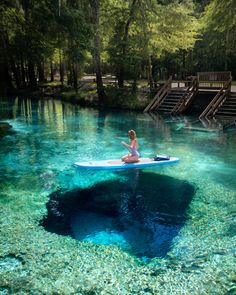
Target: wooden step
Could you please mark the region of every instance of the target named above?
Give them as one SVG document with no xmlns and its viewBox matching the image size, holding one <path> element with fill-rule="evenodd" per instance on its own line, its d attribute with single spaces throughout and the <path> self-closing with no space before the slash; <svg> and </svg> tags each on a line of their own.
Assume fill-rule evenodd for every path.
<svg viewBox="0 0 236 295">
<path fill-rule="evenodd" d="M 170 93 L 177 93 L 181 94 L 185 93 L 185 90 L 171 90 Z"/>
<path fill-rule="evenodd" d="M 158 109 L 158 111 L 166 113 L 171 113 L 171 111 L 167 109 Z"/>
<path fill-rule="evenodd" d="M 169 99 L 167 98 L 177 100 L 181 98 L 183 96 L 169 96 L 169 95 L 165 97 L 165 99 Z"/>
<path fill-rule="evenodd" d="M 236 109 L 236 107 L 229 106 L 223 105 L 217 110 L 223 110 L 223 109 L 227 110 L 231 111 L 229 110 L 235 111 Z"/>
<path fill-rule="evenodd" d="M 172 108 L 165 107 L 161 107 L 157 109 L 159 110 L 157 111 L 161 110 L 159 111 L 167 111 L 171 112 L 173 108 L 171 107 Z"/>
<path fill-rule="evenodd" d="M 235 117 L 236 116 L 236 112 L 228 112 L 224 111 L 220 111 L 215 114 L 217 115 L 225 115 Z"/>
<path fill-rule="evenodd" d="M 175 105 L 178 101 L 169 100 L 165 100 L 165 101 L 162 102 L 165 103 L 166 103 Z"/>
<path fill-rule="evenodd" d="M 178 97 L 182 97 L 183 95 L 183 93 L 171 93 L 173 92 L 170 93 L 166 96 Z"/>
<path fill-rule="evenodd" d="M 228 105 L 222 104 L 224 105 L 221 105 L 219 109 L 221 108 L 232 109 L 236 109 L 236 105 Z"/>
<path fill-rule="evenodd" d="M 229 98 L 227 98 L 226 101 L 235 102 L 236 102 L 236 97 L 235 99 Z"/>
<path fill-rule="evenodd" d="M 223 107 L 235 109 L 236 107 L 235 103 L 234 105 L 230 104 L 223 104 L 219 107 Z"/>
<path fill-rule="evenodd" d="M 157 109 L 164 108 L 162 107 L 171 109 L 175 106 L 174 105 L 162 104 L 161 104 L 159 108 Z"/>
<path fill-rule="evenodd" d="M 223 105 L 231 107 L 236 107 L 236 104 L 230 103 L 225 103 L 221 104 Z"/>
<path fill-rule="evenodd" d="M 222 106 L 223 106 L 234 107 L 232 108 L 236 107 L 236 104 L 230 103 L 223 103 Z"/>
<path fill-rule="evenodd" d="M 177 96 L 167 95 L 165 99 L 169 98 L 173 99 L 177 100 L 175 99 L 179 99 L 183 96 L 181 95 L 182 96 Z"/>
<path fill-rule="evenodd" d="M 232 109 L 233 108 L 228 108 L 222 107 L 218 109 L 218 111 L 222 111 L 231 112 L 236 112 L 236 108 Z"/>
<path fill-rule="evenodd" d="M 164 103 L 159 106 L 161 107 L 174 108 L 175 106 L 175 104 L 170 104 Z"/>
</svg>

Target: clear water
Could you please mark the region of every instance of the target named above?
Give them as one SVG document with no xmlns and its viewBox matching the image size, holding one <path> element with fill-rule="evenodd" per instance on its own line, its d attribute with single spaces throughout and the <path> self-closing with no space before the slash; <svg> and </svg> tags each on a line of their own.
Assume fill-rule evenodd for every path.
<svg viewBox="0 0 236 295">
<path fill-rule="evenodd" d="M 117 175 L 117 179 L 102 181 L 86 189 L 80 190 L 78 189 L 63 193 L 59 191 L 52 194 L 48 205 L 49 215 L 44 219 L 43 224 L 47 230 L 62 234 L 68 234 L 81 241 L 92 242 L 98 244 L 114 244 L 118 246 L 122 249 L 143 259 L 165 256 L 171 246 L 172 241 L 183 225 L 187 218 L 186 213 L 188 206 L 194 195 L 195 188 L 186 182 L 167 176 L 149 172 L 144 172 L 139 170 L 133 171 L 134 170 Z M 118 178 L 122 176 L 122 181 Z"/>
<path fill-rule="evenodd" d="M 208 122 L 194 124 L 195 118 L 150 116 L 142 113 L 98 110 L 84 108 L 54 100 L 8 99 L 1 98 L 0 103 L 0 121 L 10 123 L 13 129 L 0 134 L 0 178 L 1 242 L 0 265 L 4 265 L 5 280 L 1 292 L 9 292 L 17 288 L 21 289 L 13 279 L 26 280 L 30 273 L 31 283 L 25 283 L 25 290 L 43 290 L 48 294 L 52 290 L 66 294 L 76 292 L 93 292 L 99 295 L 101 290 L 108 294 L 142 294 L 141 292 L 172 294 L 234 294 L 235 289 L 236 231 L 236 179 L 236 133 L 233 128 L 223 133 L 220 127 L 224 122 Z M 166 154 L 180 157 L 181 161 L 178 165 L 129 173 L 79 171 L 72 165 L 76 161 L 100 160 L 118 158 L 127 152 L 119 142 L 127 139 L 127 131 L 130 127 L 137 132 L 142 157 L 148 157 L 157 154 Z M 7 264 L 11 256 L 21 263 L 14 268 L 15 262 Z M 105 276 L 112 277 L 109 282 L 100 279 L 101 272 Z M 63 279 L 69 277 L 74 279 L 65 287 Z M 69 263 L 71 269 L 59 265 L 65 260 Z M 93 274 L 88 272 L 89 265 L 93 265 Z M 109 255 L 109 263 L 103 264 L 104 259 Z M 42 264 L 47 275 L 39 271 Z M 140 263 L 131 257 L 141 258 Z M 68 271 L 61 275 L 62 268 Z M 55 286 L 55 276 L 59 280 Z"/>
</svg>

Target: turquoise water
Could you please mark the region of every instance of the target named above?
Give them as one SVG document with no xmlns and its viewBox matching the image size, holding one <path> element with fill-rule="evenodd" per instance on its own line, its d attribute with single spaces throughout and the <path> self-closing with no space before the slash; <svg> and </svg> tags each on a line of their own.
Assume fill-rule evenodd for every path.
<svg viewBox="0 0 236 295">
<path fill-rule="evenodd" d="M 64 192 L 59 191 L 55 192 L 50 196 L 50 200 L 47 205 L 49 215 L 44 219 L 43 224 L 47 230 L 61 234 L 67 234 L 81 241 L 92 242 L 98 244 L 114 244 L 118 246 L 123 250 L 135 255 L 146 261 L 147 259 L 157 257 L 164 257 L 171 247 L 172 241 L 178 233 L 186 220 L 187 216 L 186 210 L 194 195 L 194 187 L 186 182 L 167 176 L 154 173 L 136 170 L 122 173 L 123 180 L 118 179 L 121 175 L 117 175 L 117 179 L 102 181 L 86 189 L 80 190 L 80 189 Z"/>
<path fill-rule="evenodd" d="M 196 118 L 150 116 L 142 113 L 98 110 L 84 108 L 54 100 L 6 99 L 0 100 L 0 119 L 13 127 L 0 135 L 0 207 L 1 213 L 0 292 L 4 294 L 21 292 L 25 293 L 94 294 L 235 294 L 236 228 L 236 180 L 236 132 L 232 130 L 224 132 L 220 129 L 222 122 L 212 121 L 194 124 Z M 181 161 L 178 165 L 160 168 L 146 169 L 135 174 L 111 172 L 82 172 L 75 169 L 73 162 L 117 158 L 127 152 L 119 142 L 127 139 L 127 131 L 131 128 L 136 130 L 142 157 L 148 157 L 157 154 L 166 154 L 179 157 Z M 59 219 L 52 219 L 52 214 L 61 215 Z"/>
</svg>

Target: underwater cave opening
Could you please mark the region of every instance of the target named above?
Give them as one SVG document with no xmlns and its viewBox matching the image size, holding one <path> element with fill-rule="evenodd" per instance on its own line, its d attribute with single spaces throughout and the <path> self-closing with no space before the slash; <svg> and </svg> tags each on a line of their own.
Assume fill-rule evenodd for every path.
<svg viewBox="0 0 236 295">
<path fill-rule="evenodd" d="M 99 182 L 92 186 L 85 189 L 75 189 L 68 191 L 60 190 L 52 193 L 47 204 L 48 215 L 39 223 L 48 231 L 63 235 L 69 235 L 78 240 L 88 242 L 105 245 L 110 244 L 117 245 L 123 250 L 143 259 L 157 257 L 164 257 L 171 247 L 173 240 L 185 223 L 187 216 L 187 208 L 193 197 L 195 192 L 194 186 L 187 182 L 168 176 L 136 170 L 129 174 L 128 180 L 108 180 Z"/>
</svg>

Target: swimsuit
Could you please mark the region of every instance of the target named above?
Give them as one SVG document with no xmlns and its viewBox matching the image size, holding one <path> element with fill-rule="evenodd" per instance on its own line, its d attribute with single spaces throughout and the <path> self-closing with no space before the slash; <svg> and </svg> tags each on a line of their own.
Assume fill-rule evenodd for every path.
<svg viewBox="0 0 236 295">
<path fill-rule="evenodd" d="M 133 156 L 138 156 L 139 158 L 140 155 L 136 148 L 134 147 L 130 148 L 129 149 L 132 157 Z"/>
</svg>

